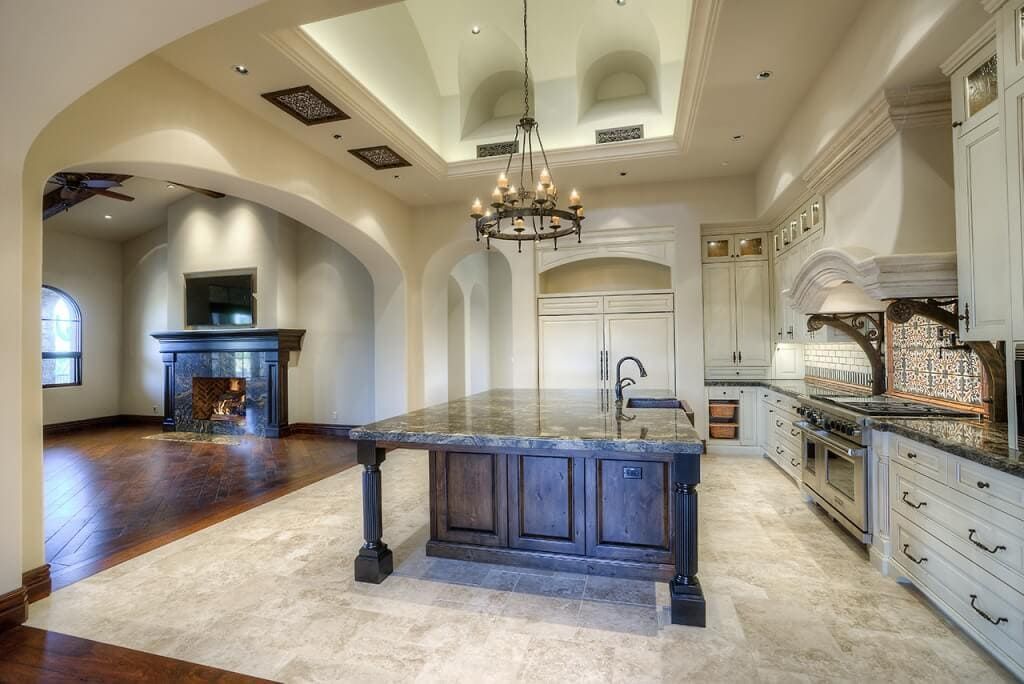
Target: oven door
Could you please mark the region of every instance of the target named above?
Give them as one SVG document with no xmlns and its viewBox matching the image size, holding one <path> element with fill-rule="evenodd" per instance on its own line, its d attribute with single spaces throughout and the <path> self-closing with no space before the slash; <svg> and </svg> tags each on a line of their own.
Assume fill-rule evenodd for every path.
<svg viewBox="0 0 1024 684">
<path fill-rule="evenodd" d="M 864 461 L 867 454 L 866 448 L 851 442 L 845 443 L 834 437 L 829 433 L 806 421 L 800 421 L 795 424 L 803 431 L 803 481 L 817 496 L 820 501 L 841 515 L 863 533 L 867 533 L 867 493 Z"/>
<path fill-rule="evenodd" d="M 802 444 L 802 479 L 805 485 L 817 492 L 821 487 L 821 475 L 824 471 L 824 463 L 819 463 L 819 458 L 823 450 L 821 443 L 800 421 L 796 424 L 803 431 Z"/>
</svg>

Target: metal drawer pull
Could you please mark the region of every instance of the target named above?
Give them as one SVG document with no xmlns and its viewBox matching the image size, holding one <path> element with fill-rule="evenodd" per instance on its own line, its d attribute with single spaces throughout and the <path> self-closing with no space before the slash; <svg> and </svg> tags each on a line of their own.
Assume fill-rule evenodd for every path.
<svg viewBox="0 0 1024 684">
<path fill-rule="evenodd" d="M 976 531 L 975 529 L 969 529 L 969 535 L 968 539 L 976 546 L 991 554 L 994 554 L 999 551 L 1005 551 L 1007 546 L 1001 545 L 991 548 L 980 542 L 974 538 Z"/>
<path fill-rule="evenodd" d="M 791 466 L 795 467 L 799 467 L 801 465 L 799 461 L 796 460 L 791 458 Z"/>
<path fill-rule="evenodd" d="M 996 625 L 1006 622 L 1008 623 L 1008 619 L 1004 617 L 1001 617 L 994 619 L 985 612 L 976 606 L 975 604 L 977 600 L 978 596 L 974 594 L 970 595 L 971 600 L 970 604 L 973 609 L 990 623 Z"/>
<path fill-rule="evenodd" d="M 800 431 L 792 428 L 790 430 L 792 436 L 798 436 L 801 434 Z"/>
<path fill-rule="evenodd" d="M 776 420 L 776 426 L 781 428 L 784 424 L 783 422 L 777 419 Z"/>
<path fill-rule="evenodd" d="M 902 501 L 908 505 L 916 509 L 920 509 L 922 507 L 927 505 L 927 502 L 923 501 L 916 504 L 908 500 L 907 497 L 909 493 L 907 490 L 902 493 Z"/>
<path fill-rule="evenodd" d="M 908 558 L 918 565 L 924 562 L 927 562 L 927 557 L 922 557 L 919 559 L 913 557 L 909 552 L 909 544 L 903 544 L 903 554 Z"/>
<path fill-rule="evenodd" d="M 917 454 L 913 452 L 906 452 L 908 453 L 906 455 L 908 459 L 914 459 L 919 458 Z"/>
<path fill-rule="evenodd" d="M 977 487 L 981 489 L 990 488 L 990 483 L 981 481 L 976 482 L 977 486 Z"/>
<path fill-rule="evenodd" d="M 775 447 L 776 453 L 780 455 L 784 453 L 784 450 L 777 446 Z"/>
</svg>

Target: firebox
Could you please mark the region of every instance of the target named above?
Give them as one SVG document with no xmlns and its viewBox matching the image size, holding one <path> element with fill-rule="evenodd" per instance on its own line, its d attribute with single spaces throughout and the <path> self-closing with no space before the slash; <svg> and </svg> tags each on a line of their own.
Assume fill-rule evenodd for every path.
<svg viewBox="0 0 1024 684">
<path fill-rule="evenodd" d="M 192 377 L 192 417 L 199 420 L 226 421 L 244 423 L 246 419 L 245 398 L 246 379 L 233 377 Z"/>
</svg>

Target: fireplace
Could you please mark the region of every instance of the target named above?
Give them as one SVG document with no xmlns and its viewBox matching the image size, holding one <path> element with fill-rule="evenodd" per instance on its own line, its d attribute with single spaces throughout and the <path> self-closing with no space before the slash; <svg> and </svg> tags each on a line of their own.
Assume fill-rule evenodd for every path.
<svg viewBox="0 0 1024 684">
<path fill-rule="evenodd" d="M 280 437 L 289 434 L 287 369 L 290 352 L 300 350 L 304 330 L 225 329 L 221 330 L 193 330 L 153 333 L 159 342 L 164 365 L 164 430 L 207 433 Z"/>
<path fill-rule="evenodd" d="M 193 377 L 191 405 L 193 419 L 246 423 L 245 389 L 247 381 L 243 378 L 231 377 L 227 378 L 213 377 Z"/>
</svg>

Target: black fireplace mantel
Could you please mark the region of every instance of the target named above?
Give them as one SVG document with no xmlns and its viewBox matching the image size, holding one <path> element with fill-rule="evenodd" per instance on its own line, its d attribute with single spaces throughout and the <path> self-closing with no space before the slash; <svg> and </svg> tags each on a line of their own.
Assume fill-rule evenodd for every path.
<svg viewBox="0 0 1024 684">
<path fill-rule="evenodd" d="M 156 332 L 151 335 L 160 342 L 160 353 L 183 352 L 187 353 L 217 351 L 242 352 L 265 352 L 269 351 L 286 352 L 300 349 L 302 339 L 306 331 L 301 329 L 228 328 L 230 329 L 202 329 Z"/>
<path fill-rule="evenodd" d="M 259 422 L 266 437 L 282 437 L 291 433 L 288 418 L 288 352 L 300 350 L 305 329 L 283 329 L 233 328 L 228 329 L 205 329 L 155 332 L 151 336 L 157 339 L 164 366 L 164 414 L 163 427 L 166 432 L 179 429 L 176 414 L 177 394 L 175 388 L 176 372 L 187 373 L 191 366 L 188 360 L 197 358 L 188 356 L 179 359 L 179 355 L 218 353 L 261 353 L 266 373 L 259 374 L 266 380 L 265 401 L 260 400 L 266 411 L 259 411 Z M 175 368 L 183 363 L 185 368 Z"/>
</svg>

